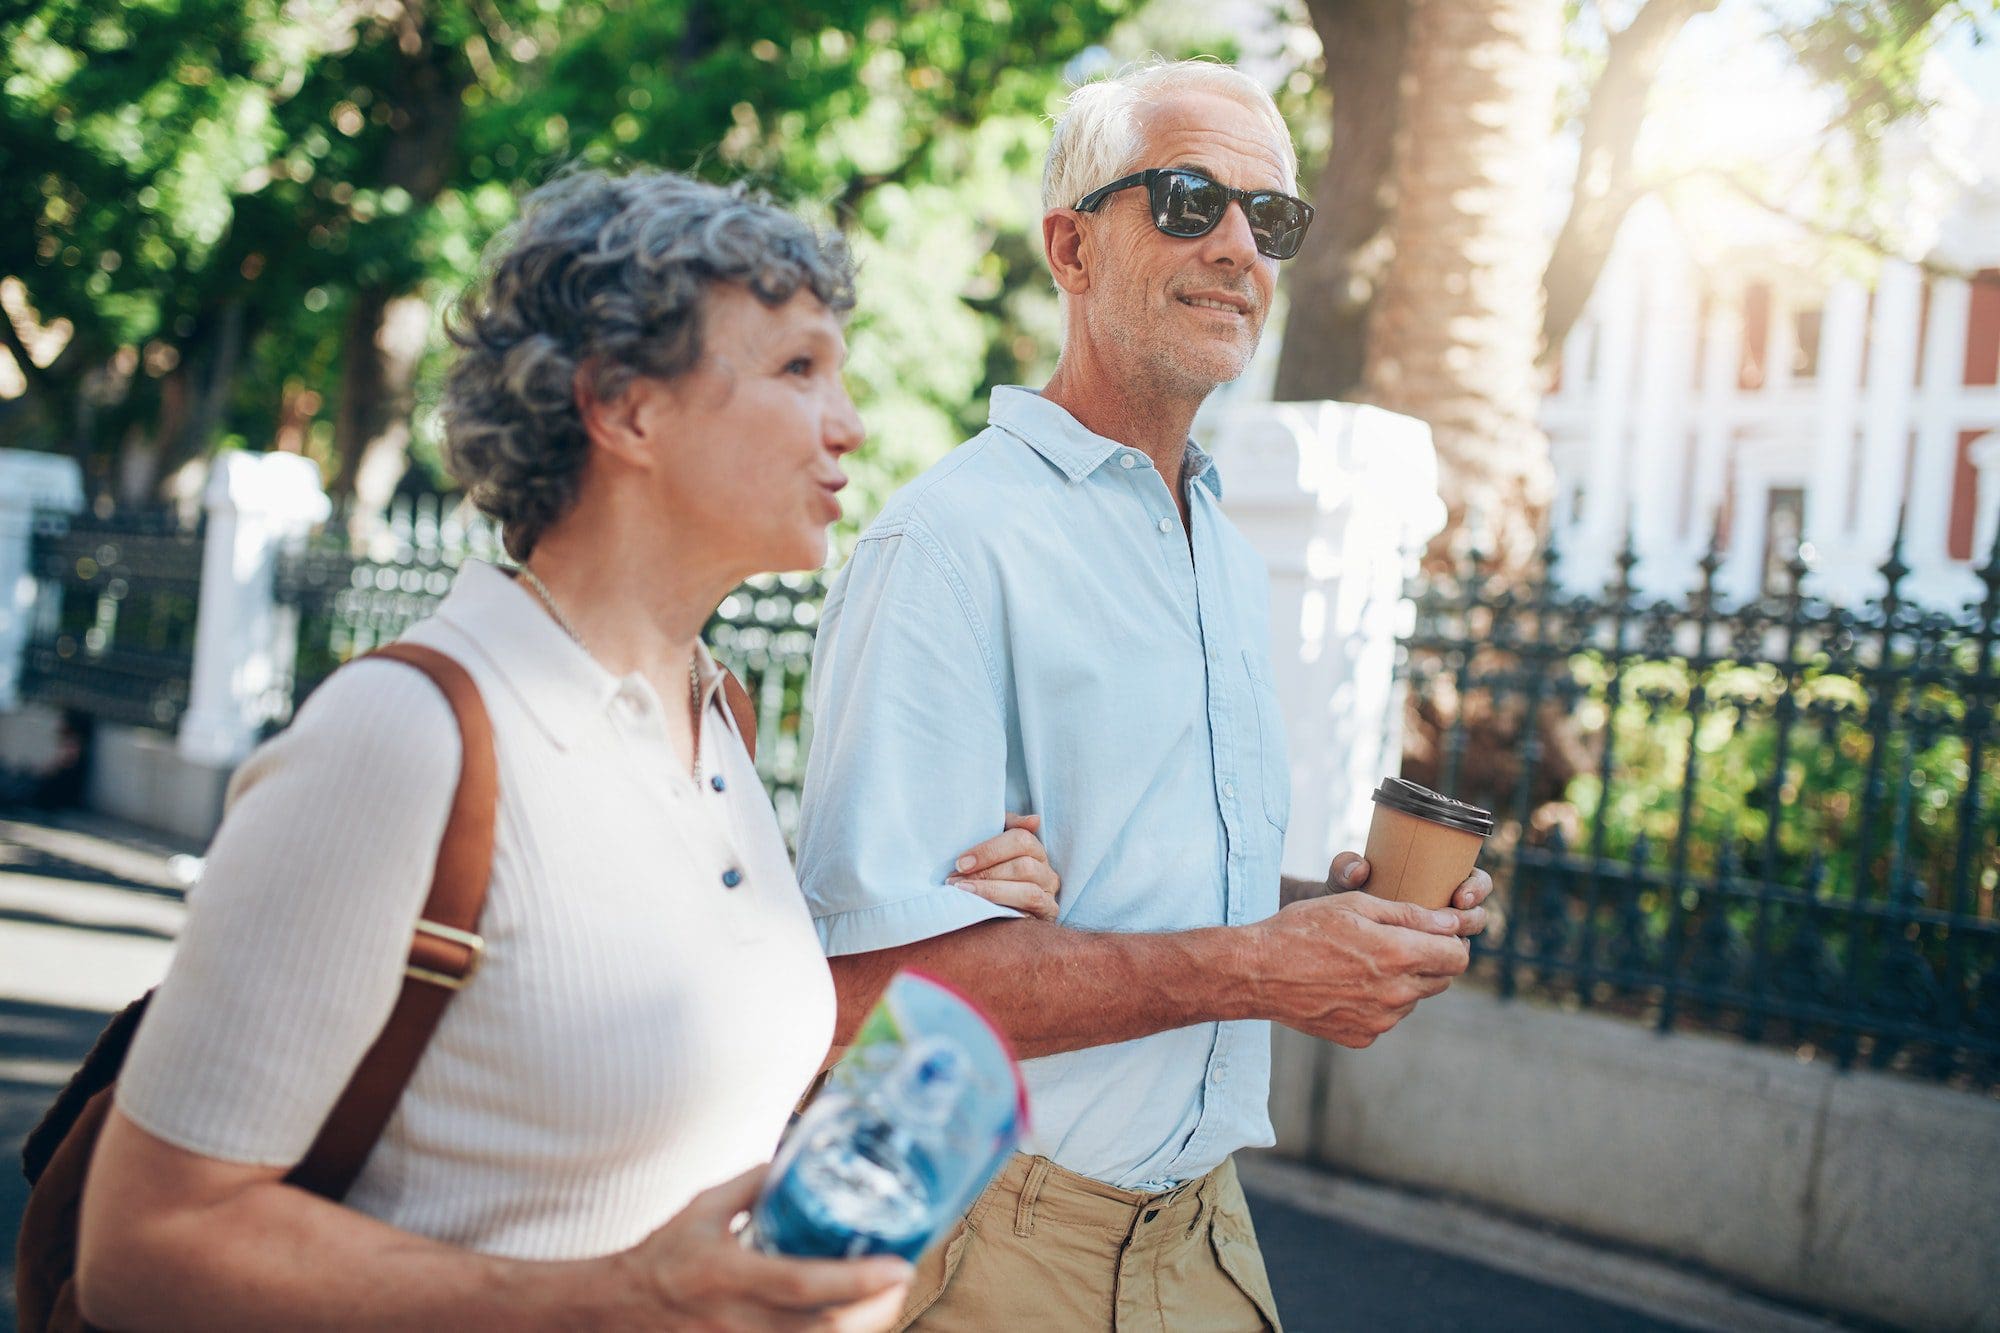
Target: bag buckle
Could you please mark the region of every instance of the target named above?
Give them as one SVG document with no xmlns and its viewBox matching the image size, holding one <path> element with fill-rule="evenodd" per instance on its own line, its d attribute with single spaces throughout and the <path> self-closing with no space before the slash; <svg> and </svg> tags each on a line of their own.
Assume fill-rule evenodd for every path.
<svg viewBox="0 0 2000 1333">
<path fill-rule="evenodd" d="M 483 958 L 484 940 L 478 934 L 419 918 L 413 926 L 418 937 L 412 944 L 412 960 L 406 967 L 404 976 L 455 991 L 461 989 L 477 971 Z M 414 961 L 420 952 L 427 953 L 425 937 L 465 949 L 467 954 L 462 970 L 455 974 Z M 432 955 L 431 960 L 448 967 L 449 961 Z"/>
</svg>

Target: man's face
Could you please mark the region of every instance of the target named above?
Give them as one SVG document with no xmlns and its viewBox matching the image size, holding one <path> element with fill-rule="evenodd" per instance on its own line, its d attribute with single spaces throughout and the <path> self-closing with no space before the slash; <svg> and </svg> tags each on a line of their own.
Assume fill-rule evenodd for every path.
<svg viewBox="0 0 2000 1333">
<path fill-rule="evenodd" d="M 1198 238 L 1176 238 L 1159 232 L 1152 223 L 1146 189 L 1135 187 L 1113 195 L 1095 215 L 1085 215 L 1090 282 L 1080 311 L 1090 339 L 1142 387 L 1201 396 L 1242 374 L 1255 350 L 1275 291 L 1277 262 L 1259 254 L 1241 205 L 1233 203 L 1213 230 Z M 1225 185 L 1241 189 L 1290 190 L 1283 150 L 1262 118 L 1237 101 L 1211 92 L 1187 92 L 1145 108 L 1140 117 L 1142 151 L 1128 169 L 1190 167 Z"/>
</svg>

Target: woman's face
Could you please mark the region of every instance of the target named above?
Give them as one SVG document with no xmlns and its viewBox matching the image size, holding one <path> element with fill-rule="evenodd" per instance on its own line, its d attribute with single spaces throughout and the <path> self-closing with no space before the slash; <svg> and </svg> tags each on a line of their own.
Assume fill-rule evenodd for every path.
<svg viewBox="0 0 2000 1333">
<path fill-rule="evenodd" d="M 846 483 L 839 460 L 859 446 L 865 431 L 841 378 L 846 351 L 839 319 L 809 290 L 802 290 L 783 305 L 770 307 L 747 289 L 731 282 L 711 288 L 701 314 L 702 359 L 692 369 L 664 384 L 653 382 L 639 411 L 646 433 L 661 442 L 661 464 L 653 473 L 665 503 L 665 519 L 700 539 L 702 552 L 743 572 L 819 568 L 827 556 L 827 527 L 841 515 L 837 493 Z"/>
</svg>

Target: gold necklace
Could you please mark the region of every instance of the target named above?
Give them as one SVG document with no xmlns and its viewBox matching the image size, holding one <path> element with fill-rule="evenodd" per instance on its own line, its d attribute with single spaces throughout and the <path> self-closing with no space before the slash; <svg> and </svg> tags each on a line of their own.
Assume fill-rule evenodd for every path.
<svg viewBox="0 0 2000 1333">
<path fill-rule="evenodd" d="M 524 564 L 518 567 L 521 578 L 538 598 L 561 629 L 576 645 L 588 654 L 589 650 L 580 634 L 559 607 L 543 581 Z M 691 655 L 689 663 L 689 698 L 691 719 L 693 760 L 692 773 L 698 784 L 701 772 L 701 694 L 697 655 Z"/>
</svg>

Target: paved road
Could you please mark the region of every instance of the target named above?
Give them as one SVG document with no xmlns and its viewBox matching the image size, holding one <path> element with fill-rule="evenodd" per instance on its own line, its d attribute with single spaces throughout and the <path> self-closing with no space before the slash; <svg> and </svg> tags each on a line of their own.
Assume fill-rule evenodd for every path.
<svg viewBox="0 0 2000 1333">
<path fill-rule="evenodd" d="M 1483 1333 L 1682 1333 L 1696 1325 L 1664 1321 L 1626 1307 L 1391 1237 L 1288 1204 L 1265 1192 L 1247 1191 L 1273 1285 L 1289 1333 L 1316 1333 L 1337 1330 L 1479 1331 Z"/>
<path fill-rule="evenodd" d="M 1409 1196 L 1273 1162 L 1246 1162 L 1245 1181 L 1280 1306 L 1293 1333 L 1321 1330 L 1478 1330 L 1482 1333 L 1676 1333 L 1709 1329 L 1760 1329 L 1789 1333 L 1836 1326 L 1744 1299 L 1720 1286 Z M 25 1189 L 18 1168 L 19 1144 L 110 1014 L 161 976 L 184 911 L 175 855 L 190 851 L 95 821 L 28 823 L 0 818 L 0 1152 L 0 1239 L 5 1245 L 0 1333 L 14 1329 L 11 1260 Z"/>
</svg>

